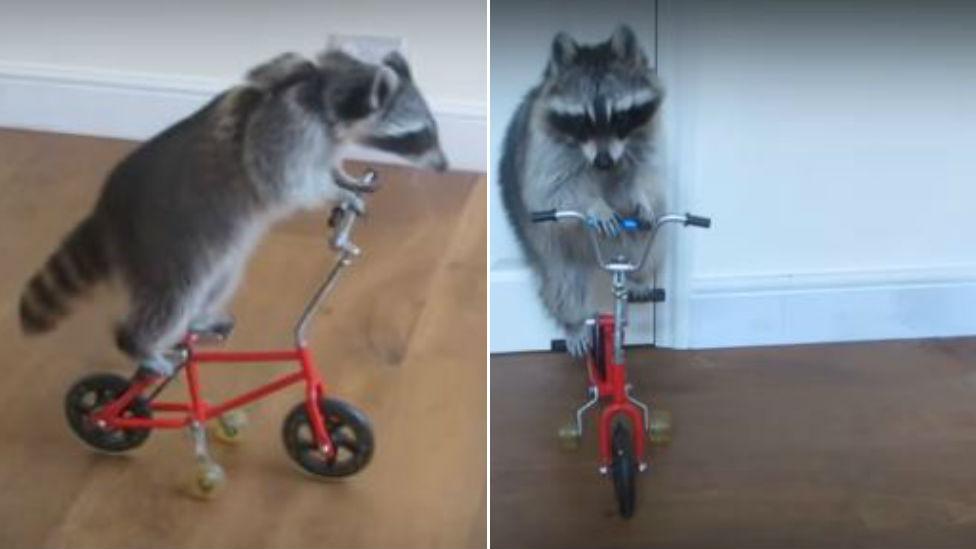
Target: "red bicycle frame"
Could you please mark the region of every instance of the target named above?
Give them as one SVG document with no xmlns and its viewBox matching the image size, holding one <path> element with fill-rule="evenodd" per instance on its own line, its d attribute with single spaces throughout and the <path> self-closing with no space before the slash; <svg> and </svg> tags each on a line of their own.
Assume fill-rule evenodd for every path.
<svg viewBox="0 0 976 549">
<path fill-rule="evenodd" d="M 148 405 L 153 412 L 160 412 L 170 417 L 155 418 L 125 417 L 121 415 L 133 401 L 162 378 L 151 376 L 137 376 L 125 393 L 92 416 L 94 421 L 103 422 L 106 427 L 123 429 L 166 428 L 173 429 L 186 427 L 195 422 L 201 424 L 228 411 L 245 405 L 299 382 L 304 382 L 307 409 L 316 441 L 328 455 L 333 451 L 333 446 L 317 403 L 325 395 L 325 383 L 315 367 L 306 345 L 300 342 L 294 349 L 263 351 L 200 351 L 196 349 L 197 337 L 191 333 L 184 339 L 183 348 L 186 352 L 184 368 L 189 395 L 189 402 L 151 401 Z M 212 406 L 201 395 L 199 379 L 199 365 L 210 363 L 249 363 L 290 362 L 298 362 L 299 369 L 249 391 L 218 404 Z"/>
<path fill-rule="evenodd" d="M 604 402 L 597 425 L 601 466 L 609 467 L 612 461 L 611 438 L 613 420 L 617 414 L 625 414 L 631 422 L 636 456 L 640 464 L 647 464 L 644 435 L 646 428 L 643 413 L 629 398 L 627 390 L 627 380 L 625 363 L 616 361 L 614 349 L 615 323 L 613 315 L 604 313 L 599 315 L 596 321 L 596 328 L 599 333 L 600 348 L 594 350 L 602 356 L 604 368 L 600 368 L 596 361 L 594 354 L 588 354 L 586 364 L 590 383 L 598 392 L 599 397 Z"/>
<path fill-rule="evenodd" d="M 335 265 L 314 293 L 295 326 L 295 345 L 292 349 L 263 351 L 197 351 L 196 346 L 200 341 L 200 336 L 191 331 L 174 351 L 180 358 L 176 361 L 185 372 L 190 402 L 156 401 L 155 396 L 176 376 L 136 375 L 125 392 L 109 404 L 92 414 L 91 419 L 103 428 L 126 429 L 172 429 L 200 425 L 231 410 L 245 405 L 299 382 L 304 382 L 306 407 L 315 440 L 321 451 L 328 457 L 335 456 L 335 450 L 319 406 L 325 394 L 325 383 L 315 367 L 306 343 L 306 330 L 314 311 L 333 288 L 341 271 L 361 252 L 350 240 L 350 233 L 361 211 L 362 205 L 357 207 L 354 201 L 346 201 L 333 210 L 329 223 L 335 230 L 331 240 L 331 247 L 339 252 Z M 297 362 L 300 369 L 213 406 L 202 397 L 199 380 L 199 365 L 210 363 L 265 363 L 269 362 Z M 359 192 L 373 192 L 376 173 L 370 170 L 358 182 L 339 172 L 333 174 L 338 184 L 359 198 Z M 133 417 L 124 415 L 132 402 L 158 383 L 147 403 L 151 411 L 167 417 Z"/>
<path fill-rule="evenodd" d="M 669 214 L 654 218 L 653 212 L 646 209 L 652 218 L 615 216 L 611 219 L 598 218 L 579 211 L 555 209 L 530 213 L 531 220 L 536 223 L 572 220 L 581 224 L 589 238 L 597 266 L 610 274 L 614 302 L 612 314 L 603 313 L 585 323 L 593 330 L 589 352 L 585 354 L 589 381 L 588 400 L 576 410 L 574 425 L 560 429 L 559 436 L 577 448 L 583 429 L 583 413 L 601 403 L 597 425 L 600 460 L 599 473 L 612 477 L 620 514 L 625 518 L 633 516 L 636 494 L 635 473 L 647 470 L 649 458 L 645 438 L 649 435 L 650 408 L 630 394 L 631 386 L 627 381 L 624 345 L 629 303 L 633 301 L 659 301 L 657 289 L 646 296 L 630 287 L 631 283 L 645 277 L 633 277 L 634 272 L 648 274 L 644 269 L 658 228 L 667 223 L 681 223 L 705 228 L 711 225 L 710 219 L 689 214 L 681 215 Z M 599 237 L 617 237 L 625 233 L 644 235 L 643 251 L 635 250 L 632 245 L 616 249 L 608 261 L 604 256 Z M 571 341 L 573 354 L 579 351 L 581 340 Z M 615 422 L 628 420 L 629 429 Z M 631 440 L 620 439 L 622 435 L 630 436 Z"/>
</svg>

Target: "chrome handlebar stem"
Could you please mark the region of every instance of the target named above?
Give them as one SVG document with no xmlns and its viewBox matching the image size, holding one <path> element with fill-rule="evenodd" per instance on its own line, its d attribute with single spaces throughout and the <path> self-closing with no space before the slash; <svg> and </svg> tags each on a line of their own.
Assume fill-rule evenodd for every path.
<svg viewBox="0 0 976 549">
<path fill-rule="evenodd" d="M 327 295 L 331 293 L 343 268 L 351 264 L 354 257 L 360 255 L 361 251 L 349 238 L 362 210 L 362 193 L 371 193 L 378 187 L 376 173 L 369 169 L 362 177 L 356 180 L 343 173 L 339 175 L 333 174 L 335 182 L 352 194 L 352 198 L 343 202 L 335 208 L 330 222 L 333 226 L 333 235 L 329 240 L 331 248 L 339 253 L 335 263 L 323 282 L 319 285 L 304 309 L 294 328 L 294 337 L 297 346 L 304 347 L 307 342 L 306 334 L 310 319 Z"/>
<path fill-rule="evenodd" d="M 361 202 L 363 193 L 372 193 L 377 189 L 376 174 L 373 170 L 369 170 L 358 180 L 351 182 L 347 179 L 342 179 L 341 183 L 339 178 L 350 178 L 344 174 L 334 174 L 335 180 L 341 186 L 352 193 L 354 199 L 342 202 L 338 207 L 337 212 L 333 212 L 334 217 L 338 213 L 333 235 L 330 242 L 332 249 L 338 251 L 345 251 L 354 256 L 360 253 L 359 249 L 351 242 L 349 237 L 353 227 L 360 214 Z"/>
</svg>

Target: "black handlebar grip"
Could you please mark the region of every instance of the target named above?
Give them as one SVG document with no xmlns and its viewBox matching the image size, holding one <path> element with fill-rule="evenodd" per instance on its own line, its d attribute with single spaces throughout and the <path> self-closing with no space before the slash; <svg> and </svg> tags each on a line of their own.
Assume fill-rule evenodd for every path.
<svg viewBox="0 0 976 549">
<path fill-rule="evenodd" d="M 711 219 L 707 217 L 696 216 L 691 214 L 686 214 L 686 218 L 685 225 L 688 226 L 689 225 L 704 228 L 709 228 L 711 225 Z"/>
<path fill-rule="evenodd" d="M 550 210 L 540 211 L 536 211 L 531 213 L 531 218 L 532 222 L 536 223 L 553 221 L 557 221 L 556 212 L 555 208 Z"/>
</svg>

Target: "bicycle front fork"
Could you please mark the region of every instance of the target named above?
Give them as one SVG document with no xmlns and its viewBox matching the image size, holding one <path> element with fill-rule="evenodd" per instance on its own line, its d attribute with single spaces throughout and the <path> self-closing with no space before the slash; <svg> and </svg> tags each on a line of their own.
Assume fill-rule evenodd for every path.
<svg viewBox="0 0 976 549">
<path fill-rule="evenodd" d="M 596 406 L 601 397 L 597 386 L 591 385 L 587 391 L 588 400 L 575 410 L 573 421 L 574 428 L 566 433 L 565 436 L 581 439 L 583 431 L 583 419 L 585 414 Z M 643 433 L 635 432 L 635 437 L 650 437 L 650 407 L 632 395 L 633 387 L 629 382 L 625 387 L 626 402 L 619 406 L 631 405 L 640 410 L 641 424 Z M 639 467 L 640 471 L 644 471 L 647 467 L 646 452 L 642 452 L 638 455 L 640 460 Z M 599 472 L 605 475 L 608 471 L 607 456 L 603 455 L 603 462 L 599 467 Z M 603 439 L 610 436 L 608 429 L 600 429 L 601 434 L 600 447 L 606 445 Z M 624 410 L 617 410 L 613 415 L 621 414 L 628 415 Z M 637 446 L 642 448 L 646 445 L 642 443 Z"/>
</svg>

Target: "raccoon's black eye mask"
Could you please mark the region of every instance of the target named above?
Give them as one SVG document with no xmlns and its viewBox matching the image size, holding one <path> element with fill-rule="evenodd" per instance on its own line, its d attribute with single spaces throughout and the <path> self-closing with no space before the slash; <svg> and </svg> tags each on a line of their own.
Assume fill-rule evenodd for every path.
<svg viewBox="0 0 976 549">
<path fill-rule="evenodd" d="M 549 111 L 547 118 L 550 125 L 553 129 L 559 133 L 569 137 L 575 141 L 580 142 L 586 141 L 597 133 L 597 128 L 595 122 L 585 114 L 572 114 L 556 111 Z"/>
<path fill-rule="evenodd" d="M 408 156 L 417 155 L 421 154 L 429 150 L 436 145 L 437 137 L 435 133 L 429 129 L 425 128 L 420 130 L 402 134 L 379 136 L 373 136 L 369 138 L 370 144 L 378 148 L 386 151 Z"/>
<path fill-rule="evenodd" d="M 583 142 L 596 137 L 604 137 L 615 136 L 622 139 L 648 123 L 659 105 L 659 100 L 637 104 L 625 110 L 617 110 L 605 113 L 598 109 L 596 119 L 592 118 L 587 113 L 569 113 L 552 110 L 548 112 L 547 119 L 552 128 L 578 142 Z"/>
<path fill-rule="evenodd" d="M 609 122 L 611 127 L 616 134 L 622 138 L 648 123 L 657 110 L 660 103 L 659 99 L 636 105 L 624 111 L 616 111 L 611 114 Z"/>
</svg>

